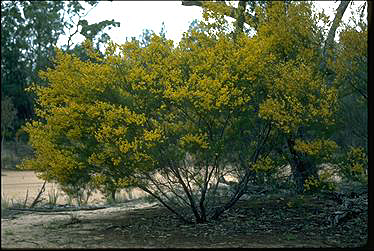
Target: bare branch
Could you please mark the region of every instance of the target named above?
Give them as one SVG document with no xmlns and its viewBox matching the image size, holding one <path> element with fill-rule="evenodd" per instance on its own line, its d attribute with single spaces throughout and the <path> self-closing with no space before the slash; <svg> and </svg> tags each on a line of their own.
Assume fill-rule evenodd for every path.
<svg viewBox="0 0 374 251">
<path fill-rule="evenodd" d="M 172 212 L 176 215 L 177 215 L 179 219 L 186 223 L 193 223 L 185 218 L 180 214 L 173 208 L 167 204 L 156 194 L 149 190 L 147 187 L 140 185 L 139 188 L 140 188 L 144 191 L 151 195 L 155 198 L 163 205 Z"/>
<path fill-rule="evenodd" d="M 31 205 L 30 208 L 32 208 L 38 203 L 41 201 L 40 198 L 43 193 L 45 190 L 45 186 L 47 181 L 46 180 L 43 184 L 43 185 L 40 190 L 38 194 Z"/>
<path fill-rule="evenodd" d="M 182 0 L 182 5 L 185 6 L 197 6 L 202 7 L 202 1 L 188 1 Z"/>
</svg>

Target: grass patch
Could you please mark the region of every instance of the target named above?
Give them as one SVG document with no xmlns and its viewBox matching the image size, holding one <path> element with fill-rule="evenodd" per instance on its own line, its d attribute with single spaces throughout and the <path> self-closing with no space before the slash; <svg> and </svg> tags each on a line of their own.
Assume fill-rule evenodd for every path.
<svg viewBox="0 0 374 251">
<path fill-rule="evenodd" d="M 54 207 L 56 206 L 58 198 L 59 198 L 59 191 L 53 187 L 49 190 L 48 195 L 48 200 L 47 204 Z"/>
<path fill-rule="evenodd" d="M 5 235 L 14 235 L 14 232 L 8 229 L 7 228 L 4 232 Z"/>
<path fill-rule="evenodd" d="M 11 205 L 10 199 L 4 194 L 2 194 L 1 197 L 1 210 L 9 208 Z"/>
</svg>

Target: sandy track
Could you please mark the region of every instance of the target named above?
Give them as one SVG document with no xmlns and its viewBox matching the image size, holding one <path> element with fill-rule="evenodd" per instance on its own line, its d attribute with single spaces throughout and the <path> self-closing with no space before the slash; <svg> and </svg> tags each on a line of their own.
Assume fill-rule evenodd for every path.
<svg viewBox="0 0 374 251">
<path fill-rule="evenodd" d="M 123 214 L 127 211 L 131 210 L 156 206 L 156 203 L 141 203 L 138 201 L 133 201 L 118 206 L 92 211 L 60 212 L 45 213 L 39 212 L 24 212 L 17 214 L 9 219 L 1 219 L 1 244 L 2 248 L 62 248 L 107 247 L 108 243 L 103 240 L 104 236 L 99 235 L 91 236 L 93 238 L 87 238 L 92 231 L 108 228 L 111 224 L 104 225 L 101 223 L 95 223 L 95 219 L 101 219 L 112 217 Z M 79 218 L 79 221 L 74 220 Z"/>
</svg>

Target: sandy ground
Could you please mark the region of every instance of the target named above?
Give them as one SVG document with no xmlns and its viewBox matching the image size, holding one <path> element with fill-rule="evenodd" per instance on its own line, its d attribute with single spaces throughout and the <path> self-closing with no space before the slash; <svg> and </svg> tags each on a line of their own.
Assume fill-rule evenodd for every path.
<svg viewBox="0 0 374 251">
<path fill-rule="evenodd" d="M 7 219 L 1 219 L 1 244 L 2 248 L 61 248 L 108 247 L 108 243 L 104 239 L 104 235 L 99 235 L 88 237 L 92 230 L 105 229 L 111 226 L 111 224 L 104 225 L 99 222 L 95 223 L 95 219 L 102 219 L 108 217 L 117 217 L 117 215 L 123 215 L 127 211 L 142 208 L 148 208 L 156 205 L 156 203 L 141 203 L 134 201 L 113 207 L 91 211 L 59 212 L 23 212 Z"/>
<path fill-rule="evenodd" d="M 5 199 L 9 201 L 24 203 L 27 194 L 27 204 L 30 205 L 35 198 L 39 192 L 44 182 L 43 180 L 37 178 L 33 171 L 19 171 L 1 170 L 1 190 L 2 200 Z M 43 198 L 48 202 L 48 194 L 57 192 L 59 195 L 57 202 L 57 204 L 67 204 L 67 197 L 59 188 L 57 184 L 51 183 L 47 183 L 43 194 Z M 124 190 L 120 192 L 122 197 L 126 199 L 135 199 L 144 196 L 145 193 L 139 189 L 133 189 L 129 191 Z M 105 202 L 105 198 L 102 193 L 98 192 L 94 192 L 90 197 L 88 202 L 91 204 L 101 204 Z"/>
<path fill-rule="evenodd" d="M 163 217 L 156 208 L 150 211 L 156 210 L 157 214 L 152 215 L 151 220 L 147 220 L 143 209 L 157 207 L 157 203 L 149 203 L 137 199 L 103 209 L 56 212 L 37 212 L 8 210 L 4 215 L 2 209 L 1 230 L 1 248 L 129 248 L 166 247 L 171 242 L 181 244 L 177 247 L 186 247 L 184 243 L 200 245 L 206 245 L 206 240 L 204 236 L 208 233 L 204 230 L 207 224 L 202 224 L 199 236 L 200 243 L 196 243 L 196 239 L 188 239 L 186 234 L 194 234 L 195 229 L 183 231 L 181 226 L 174 224 L 171 217 Z M 225 246 L 220 242 L 226 237 L 216 237 L 219 239 L 212 239 L 217 247 L 223 247 L 240 244 L 246 247 L 249 245 L 253 248 L 276 247 L 322 247 L 322 241 L 327 232 L 319 235 L 321 229 L 317 228 L 311 233 L 317 237 L 309 239 L 297 230 L 298 235 L 292 239 L 285 239 L 283 235 L 290 237 L 287 233 L 289 227 L 279 232 L 270 234 L 262 229 L 274 229 L 274 220 L 279 221 L 276 217 L 268 222 L 270 226 L 260 225 L 266 223 L 267 218 L 277 214 L 273 210 L 274 206 L 272 203 L 268 213 L 264 214 L 265 207 L 253 208 L 247 212 L 253 213 L 247 216 L 241 211 L 233 219 L 229 214 L 228 221 L 232 226 L 232 221 L 238 220 L 234 225 L 235 234 L 240 234 L 232 240 L 224 242 Z M 2 196 L 23 201 L 28 190 L 31 202 L 44 182 L 37 179 L 33 172 L 25 172 L 3 171 L 2 176 Z M 283 213 L 287 213 L 282 221 L 290 220 L 292 216 L 295 224 L 303 217 L 285 206 L 287 202 L 283 202 L 285 209 Z M 244 219 L 248 219 L 244 225 L 247 232 L 242 234 L 239 230 L 235 230 L 240 221 L 244 223 Z M 334 240 L 339 237 L 348 233 L 338 230 L 330 234 Z M 320 226 L 322 221 L 317 221 L 311 224 L 306 221 L 300 224 L 302 229 L 306 223 L 309 227 Z M 261 224 L 255 223 L 256 227 L 261 226 L 261 231 L 253 228 L 252 217 L 263 215 L 257 219 Z M 170 226 L 174 226 L 173 234 L 165 235 L 165 227 L 169 230 Z M 46 193 L 52 189 L 56 188 L 56 184 L 48 184 Z M 328 246 L 339 246 L 339 241 L 334 244 L 329 242 Z M 135 212 L 139 212 L 137 217 L 128 217 Z M 141 197 L 141 193 L 134 191 L 135 195 Z M 98 201 L 102 195 L 96 194 Z M 317 214 L 313 219 L 321 219 Z M 151 238 L 143 238 L 151 233 Z M 232 233 L 226 235 L 233 237 Z M 251 212 L 255 209 L 259 212 Z M 164 243 L 160 246 L 160 240 Z M 171 238 L 167 240 L 162 238 Z M 346 229 L 354 229 L 350 227 Z"/>
<path fill-rule="evenodd" d="M 130 210 L 155 206 L 155 203 L 150 203 L 140 202 L 135 199 L 144 196 L 141 190 L 134 189 L 125 195 L 135 200 L 108 208 L 90 211 L 58 212 L 37 212 L 11 211 L 1 219 L 1 246 L 6 248 L 81 248 L 86 246 L 93 247 L 99 247 L 102 242 L 99 235 L 95 237 L 88 243 L 84 243 L 76 236 L 88 234 L 91 228 L 106 228 L 101 224 L 96 226 L 94 223 L 75 223 L 70 225 L 73 219 L 78 219 L 83 222 L 86 222 L 97 218 L 116 217 L 116 214 L 122 214 Z M 1 186 L 2 200 L 6 199 L 10 202 L 24 202 L 28 192 L 28 199 L 27 204 L 31 204 L 45 181 L 38 179 L 33 171 L 17 171 L 1 170 Z M 105 199 L 101 193 L 97 192 L 90 197 L 89 204 L 105 204 Z M 58 185 L 51 183 L 47 183 L 43 196 L 48 202 L 48 194 L 58 189 Z M 64 204 L 67 200 L 67 196 L 61 191 L 57 204 Z"/>
</svg>

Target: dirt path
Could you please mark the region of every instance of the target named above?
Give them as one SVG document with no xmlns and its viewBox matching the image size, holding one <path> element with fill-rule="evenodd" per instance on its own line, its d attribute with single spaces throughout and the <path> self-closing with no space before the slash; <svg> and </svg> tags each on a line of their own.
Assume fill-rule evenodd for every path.
<svg viewBox="0 0 374 251">
<path fill-rule="evenodd" d="M 111 226 L 111 223 L 102 224 L 102 220 L 106 218 L 114 218 L 120 215 L 126 214 L 130 210 L 153 207 L 156 203 L 141 203 L 134 201 L 119 206 L 91 211 L 59 212 L 54 212 L 50 213 L 44 212 L 19 212 L 7 219 L 1 219 L 1 244 L 3 248 L 83 248 L 88 247 L 92 248 L 99 247 L 110 247 L 111 244 L 104 240 L 104 235 L 91 235 L 91 232 L 100 229 L 105 229 Z M 101 220 L 96 222 L 97 218 Z"/>
</svg>

